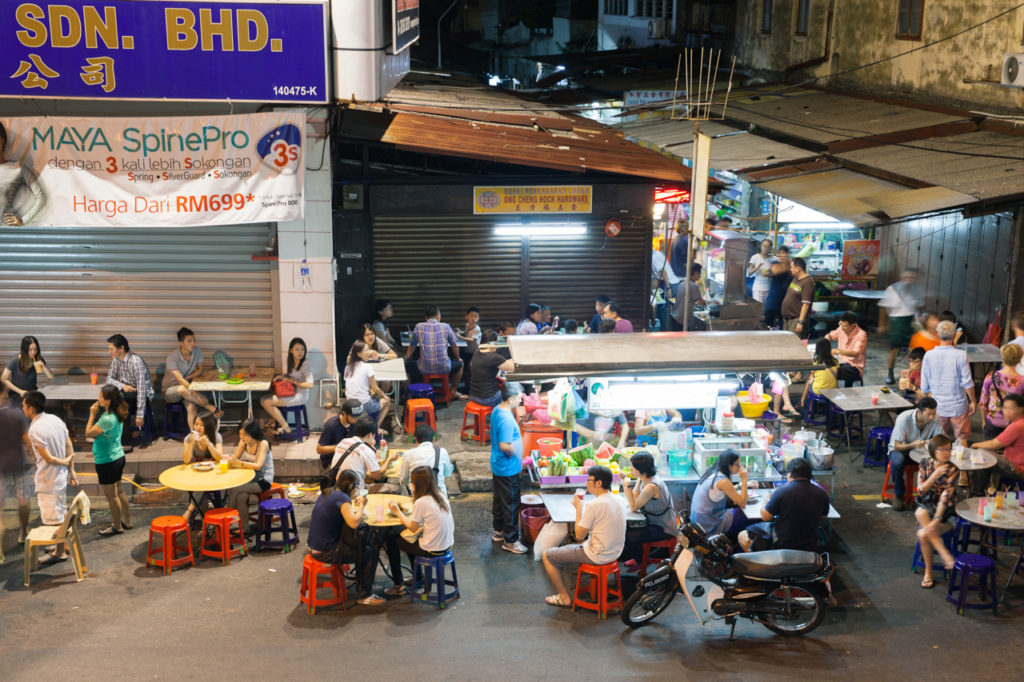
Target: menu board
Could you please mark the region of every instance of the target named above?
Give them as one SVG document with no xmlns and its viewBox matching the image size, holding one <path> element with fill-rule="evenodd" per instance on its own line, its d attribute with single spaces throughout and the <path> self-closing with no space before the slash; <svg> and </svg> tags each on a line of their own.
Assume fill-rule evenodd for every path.
<svg viewBox="0 0 1024 682">
<path fill-rule="evenodd" d="M 841 275 L 855 277 L 868 277 L 877 276 L 879 264 L 880 246 L 880 240 L 846 240 L 843 245 L 843 253 Z"/>
</svg>

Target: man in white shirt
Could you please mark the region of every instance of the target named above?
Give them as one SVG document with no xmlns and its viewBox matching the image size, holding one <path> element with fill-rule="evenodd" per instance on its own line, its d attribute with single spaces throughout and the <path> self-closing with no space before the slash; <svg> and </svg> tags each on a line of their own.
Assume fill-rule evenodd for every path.
<svg viewBox="0 0 1024 682">
<path fill-rule="evenodd" d="M 907 347 L 913 334 L 913 320 L 924 304 L 924 291 L 917 281 L 918 271 L 913 268 L 905 268 L 899 281 L 887 287 L 878 305 L 886 309 L 888 318 L 890 350 L 888 357 L 888 377 L 886 383 L 890 385 L 895 384 L 894 369 L 895 360 L 901 348 Z"/>
<path fill-rule="evenodd" d="M 373 446 L 376 434 L 376 423 L 366 415 L 357 421 L 354 428 L 354 436 L 343 440 L 338 444 L 329 469 L 335 471 L 335 478 L 344 470 L 351 470 L 358 476 L 361 486 L 365 486 L 369 483 L 384 481 L 387 470 L 397 456 L 397 453 L 389 453 L 383 462 L 378 462 L 378 452 Z M 385 492 L 383 483 L 369 488 L 370 492 L 375 493 Z"/>
<path fill-rule="evenodd" d="M 599 565 L 616 562 L 624 546 L 626 529 L 625 506 L 616 495 L 608 495 L 613 476 L 610 470 L 603 466 L 592 466 L 588 471 L 587 491 L 596 498 L 585 505 L 580 497 L 574 495 L 572 503 L 576 510 L 574 533 L 577 538 L 587 537 L 585 542 L 547 549 L 543 555 L 543 562 L 548 576 L 557 591 L 545 600 L 548 604 L 567 607 L 573 604 L 562 576 L 562 570 L 586 563 Z"/>
<path fill-rule="evenodd" d="M 433 442 L 435 434 L 434 429 L 428 424 L 418 424 L 414 431 L 414 436 L 417 446 L 406 451 L 403 456 L 399 476 L 400 483 L 404 491 L 411 495 L 409 483 L 411 472 L 420 466 L 425 466 L 434 471 L 439 489 L 446 498 L 448 494 L 445 483 L 445 478 L 453 473 L 454 469 L 449 454 L 446 449 L 435 446 Z"/>
<path fill-rule="evenodd" d="M 28 441 L 36 464 L 35 485 L 42 524 L 54 526 L 61 525 L 64 521 L 67 510 L 66 491 L 68 484 L 77 485 L 74 467 L 74 449 L 68 430 L 63 421 L 54 415 L 45 413 L 46 397 L 40 391 L 30 391 L 23 398 L 22 409 L 31 423 L 28 430 Z M 41 564 L 48 564 L 66 560 L 68 547 L 63 546 L 39 559 Z"/>
</svg>

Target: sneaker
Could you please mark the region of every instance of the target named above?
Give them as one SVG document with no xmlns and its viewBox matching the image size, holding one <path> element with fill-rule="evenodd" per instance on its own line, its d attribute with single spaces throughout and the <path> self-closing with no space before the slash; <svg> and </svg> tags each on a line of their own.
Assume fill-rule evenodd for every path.
<svg viewBox="0 0 1024 682">
<path fill-rule="evenodd" d="M 907 506 L 905 501 L 902 497 L 898 497 L 893 499 L 892 508 L 896 511 L 907 511 Z"/>
<path fill-rule="evenodd" d="M 492 534 L 492 541 L 497 542 L 504 542 L 505 538 L 503 533 L 495 530 Z"/>
<path fill-rule="evenodd" d="M 529 551 L 527 547 L 518 541 L 514 543 L 503 542 L 501 549 L 508 552 L 516 554 L 524 554 Z"/>
<path fill-rule="evenodd" d="M 381 605 L 385 603 L 385 599 L 375 594 L 371 593 L 371 594 L 363 598 L 358 600 L 358 604 L 364 605 L 375 606 Z"/>
<path fill-rule="evenodd" d="M 894 385 L 896 382 L 894 375 L 890 372 L 885 382 L 886 385 Z"/>
</svg>

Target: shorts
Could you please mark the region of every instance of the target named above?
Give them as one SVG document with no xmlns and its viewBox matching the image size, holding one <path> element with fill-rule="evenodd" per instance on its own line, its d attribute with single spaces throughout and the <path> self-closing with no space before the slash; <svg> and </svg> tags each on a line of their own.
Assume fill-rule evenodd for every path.
<svg viewBox="0 0 1024 682">
<path fill-rule="evenodd" d="M 774 541 L 774 535 L 773 530 L 774 524 L 773 520 L 768 522 L 760 522 L 752 524 L 745 529 L 752 543 L 749 551 L 763 551 L 771 548 Z"/>
<path fill-rule="evenodd" d="M 179 384 L 175 384 L 170 386 L 163 391 L 163 396 L 166 403 L 175 403 L 182 402 L 183 398 L 182 393 L 187 390 Z"/>
<path fill-rule="evenodd" d="M 556 568 L 562 570 L 585 563 L 593 563 L 587 555 L 583 548 L 582 544 L 571 544 L 548 549 L 544 552 L 543 556 Z"/>
<path fill-rule="evenodd" d="M 110 462 L 94 464 L 100 486 L 101 485 L 110 485 L 115 484 L 122 480 L 122 475 L 127 459 L 123 456 Z"/>
<path fill-rule="evenodd" d="M 890 317 L 889 322 L 890 326 L 888 336 L 889 338 L 890 348 L 901 348 L 909 345 L 910 340 L 914 333 L 912 324 L 913 320 L 913 316 L 907 316 L 903 317 Z"/>
<path fill-rule="evenodd" d="M 59 525 L 64 522 L 66 513 L 68 508 L 66 498 L 66 488 L 58 493 L 54 492 L 38 492 L 37 497 L 40 513 L 41 522 L 45 525 Z"/>
<path fill-rule="evenodd" d="M 32 494 L 32 478 L 27 468 L 21 471 L 17 471 L 6 474 L 0 474 L 0 508 L 11 490 L 18 500 L 27 500 Z"/>
<path fill-rule="evenodd" d="M 474 402 L 480 405 L 488 407 L 495 407 L 501 403 L 501 390 L 499 389 L 496 393 L 488 398 L 482 398 L 471 395 L 469 397 L 470 401 Z"/>
<path fill-rule="evenodd" d="M 301 395 L 298 391 L 295 395 L 284 397 L 279 397 L 272 393 L 265 394 L 273 397 L 277 397 L 280 402 L 278 406 L 287 407 L 291 407 L 302 406 L 306 404 L 306 396 Z"/>
<path fill-rule="evenodd" d="M 362 407 L 364 412 L 374 414 L 379 413 L 381 409 L 381 405 L 380 400 L 372 397 L 369 401 L 362 403 Z"/>
<path fill-rule="evenodd" d="M 754 300 L 763 304 L 767 298 L 770 288 L 764 288 L 762 289 L 756 287 L 752 289 L 752 296 Z"/>
</svg>

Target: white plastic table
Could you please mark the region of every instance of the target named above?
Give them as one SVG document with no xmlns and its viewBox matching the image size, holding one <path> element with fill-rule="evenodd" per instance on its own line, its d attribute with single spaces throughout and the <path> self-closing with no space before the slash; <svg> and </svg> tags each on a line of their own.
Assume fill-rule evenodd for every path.
<svg viewBox="0 0 1024 682">
<path fill-rule="evenodd" d="M 540 496 L 547 509 L 552 521 L 558 523 L 574 523 L 576 518 L 576 511 L 572 503 L 573 494 L 546 492 L 541 492 Z M 645 517 L 641 512 L 628 511 L 628 503 L 623 492 L 615 496 L 626 510 L 626 521 L 642 521 Z M 596 498 L 587 492 L 584 497 L 584 505 Z"/>
<path fill-rule="evenodd" d="M 950 462 L 961 471 L 975 471 L 988 469 L 996 465 L 997 461 L 995 455 L 988 451 L 974 448 L 966 448 L 964 452 L 964 456 L 960 458 L 954 457 L 950 457 Z M 927 448 L 919 448 L 911 451 L 910 456 L 911 460 L 919 464 L 928 453 Z"/>
<path fill-rule="evenodd" d="M 391 392 L 392 406 L 391 410 L 394 414 L 398 415 L 398 404 L 400 392 L 400 383 L 408 380 L 404 359 L 400 357 L 371 364 L 374 374 L 375 380 L 379 382 L 392 382 L 392 388 Z"/>
<path fill-rule="evenodd" d="M 62 401 L 68 402 L 73 401 L 91 401 L 95 402 L 98 398 L 102 384 L 95 385 L 90 383 L 86 377 L 86 381 L 55 381 L 39 389 L 45 396 L 47 400 Z"/>
<path fill-rule="evenodd" d="M 857 387 L 826 389 L 820 394 L 845 413 L 863 412 L 868 411 L 903 410 L 911 408 L 913 404 L 908 401 L 896 391 L 889 389 L 887 393 L 882 391 L 883 386 L 863 386 Z M 845 434 L 848 453 L 852 455 L 852 447 L 850 441 L 850 419 L 848 415 L 845 420 Z M 877 404 L 873 403 L 871 398 L 875 395 L 879 396 Z"/>
<path fill-rule="evenodd" d="M 986 545 L 995 552 L 1001 551 L 996 542 L 987 543 L 991 530 L 999 530 L 1010 531 L 1016 534 L 1021 543 L 1020 549 L 1006 583 L 999 597 L 999 601 L 1002 601 L 1009 586 L 1024 558 L 1024 508 L 1018 504 L 1006 505 L 994 511 L 992 520 L 986 521 L 982 515 L 978 513 L 979 500 L 993 498 L 985 498 L 973 497 L 960 502 L 955 509 L 958 516 L 969 523 L 982 529 L 982 535 L 980 539 L 981 547 Z"/>
<path fill-rule="evenodd" d="M 251 376 L 247 368 L 237 370 L 243 373 L 243 382 L 235 384 L 228 383 L 226 379 L 220 379 L 216 369 L 207 370 L 192 380 L 189 385 L 189 390 L 194 391 L 212 393 L 215 407 L 219 410 L 223 404 L 242 404 L 246 405 L 248 419 L 253 420 L 252 391 L 265 392 L 270 390 L 271 381 L 276 371 L 272 368 L 256 368 L 255 374 Z M 223 394 L 227 392 L 243 392 L 245 396 L 241 401 L 225 400 Z M 241 422 L 222 420 L 221 424 L 225 426 L 234 425 Z"/>
</svg>

